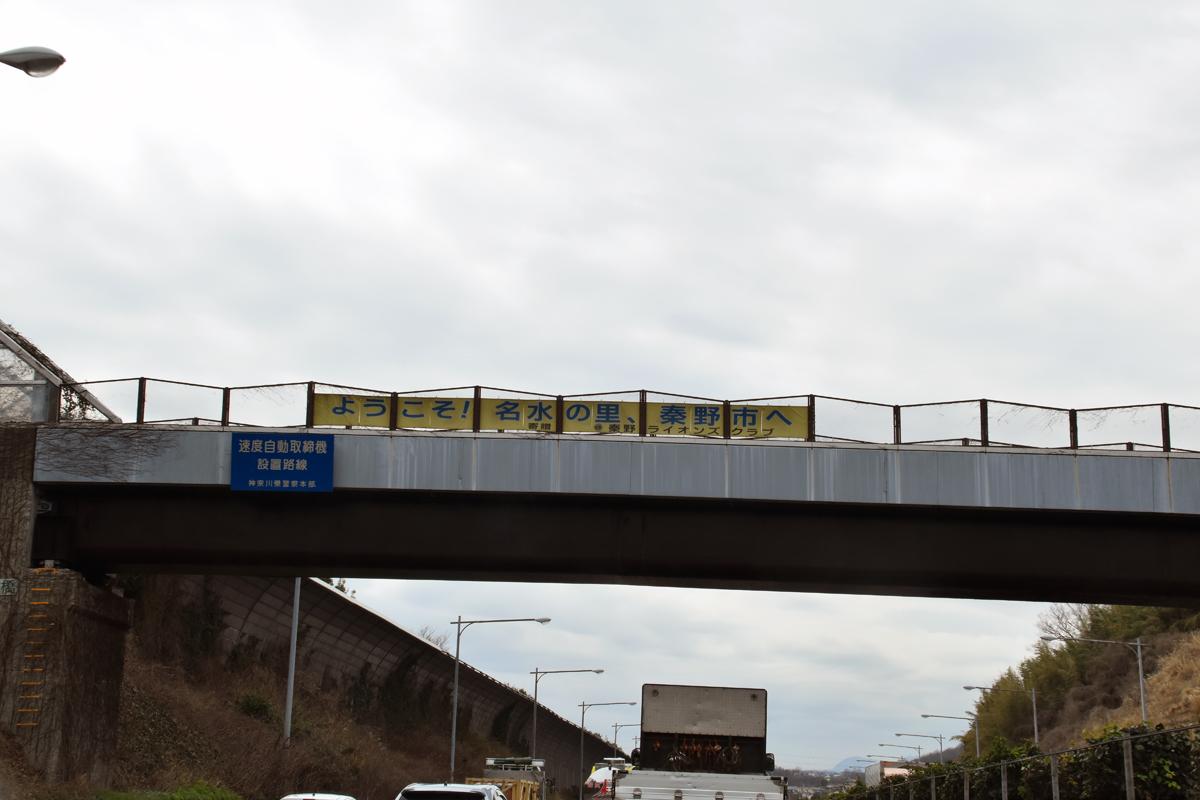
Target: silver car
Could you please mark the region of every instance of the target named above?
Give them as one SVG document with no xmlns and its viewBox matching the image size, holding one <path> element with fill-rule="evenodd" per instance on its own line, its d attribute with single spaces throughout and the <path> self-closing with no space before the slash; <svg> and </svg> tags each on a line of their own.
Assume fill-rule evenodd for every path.
<svg viewBox="0 0 1200 800">
<path fill-rule="evenodd" d="M 490 784 L 426 783 L 414 783 L 407 786 L 397 795 L 396 800 L 508 800 L 503 792 L 497 785 Z"/>
</svg>

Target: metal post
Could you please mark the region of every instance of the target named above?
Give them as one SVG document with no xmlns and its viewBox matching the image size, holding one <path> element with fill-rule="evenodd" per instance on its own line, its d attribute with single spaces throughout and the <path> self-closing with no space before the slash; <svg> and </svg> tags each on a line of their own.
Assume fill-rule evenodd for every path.
<svg viewBox="0 0 1200 800">
<path fill-rule="evenodd" d="M 452 697 L 452 725 L 450 755 L 450 773 L 449 782 L 454 782 L 455 772 L 456 739 L 457 717 L 459 685 L 458 687 L 461 637 L 463 628 L 461 615 L 458 615 L 456 626 L 456 643 Z"/>
<path fill-rule="evenodd" d="M 1124 776 L 1126 800 L 1136 800 L 1135 793 L 1135 786 L 1131 739 L 1128 733 L 1125 733 L 1122 742 L 1124 769 Z"/>
<path fill-rule="evenodd" d="M 308 381 L 306 391 L 306 404 L 305 427 L 310 428 L 314 427 L 315 415 L 315 382 Z"/>
<path fill-rule="evenodd" d="M 970 773 L 964 768 L 961 773 L 963 782 L 963 800 L 970 800 Z"/>
<path fill-rule="evenodd" d="M 559 434 L 563 434 L 564 424 L 564 397 L 560 395 L 556 397 L 554 429 L 554 433 Z"/>
<path fill-rule="evenodd" d="M 980 422 L 980 432 L 981 446 L 988 447 L 990 442 L 989 430 L 988 407 L 988 401 L 984 399 L 979 400 Z"/>
<path fill-rule="evenodd" d="M 1170 406 L 1166 403 L 1162 403 L 1160 407 L 1162 435 L 1162 450 L 1165 452 L 1171 452 L 1170 420 Z"/>
<path fill-rule="evenodd" d="M 138 380 L 136 418 L 136 422 L 141 425 L 145 420 L 145 413 L 147 386 L 147 379 L 141 376 Z"/>
<path fill-rule="evenodd" d="M 639 398 L 638 403 L 639 407 L 638 416 L 639 414 L 638 425 L 638 435 L 642 437 L 647 436 L 648 422 L 647 418 L 648 414 L 647 409 L 647 390 L 639 390 Z"/>
<path fill-rule="evenodd" d="M 47 414 L 47 421 L 51 423 L 55 423 L 60 422 L 62 401 L 62 385 L 50 384 L 48 393 Z"/>
<path fill-rule="evenodd" d="M 1058 760 L 1056 755 L 1050 755 L 1050 768 L 1051 790 L 1053 800 L 1060 800 L 1059 776 L 1058 765 Z"/>
<path fill-rule="evenodd" d="M 1077 410 L 1071 408 L 1068 412 L 1069 432 L 1069 447 L 1072 449 L 1078 449 L 1079 445 L 1078 434 L 1078 425 Z"/>
<path fill-rule="evenodd" d="M 1037 708 L 1036 697 L 1036 687 L 1031 687 L 1031 691 L 1033 718 L 1033 723 L 1034 741 L 1035 747 L 1040 747 L 1039 742 L 1039 734 Z"/>
<path fill-rule="evenodd" d="M 722 422 L 723 438 L 727 439 L 731 439 L 731 432 L 732 428 L 731 423 L 731 406 L 729 401 L 724 401 L 722 407 Z"/>
<path fill-rule="evenodd" d="M 482 387 L 477 385 L 474 389 L 472 405 L 472 428 L 473 432 L 477 433 L 481 431 L 482 411 Z"/>
<path fill-rule="evenodd" d="M 391 392 L 389 398 L 388 425 L 388 430 L 397 430 L 399 418 L 399 396 L 397 392 Z"/>
<path fill-rule="evenodd" d="M 290 744 L 292 722 L 298 631 L 298 625 L 300 609 L 301 577 L 296 577 L 294 581 L 292 613 L 287 683 L 284 718 L 284 729 L 283 733 L 285 746 Z"/>
<path fill-rule="evenodd" d="M 581 703 L 580 743 L 579 746 L 579 759 L 578 778 L 579 782 L 578 793 L 579 800 L 583 800 L 583 789 L 584 779 L 583 775 L 584 769 L 584 729 L 587 706 L 585 703 Z"/>
<path fill-rule="evenodd" d="M 221 422 L 221 426 L 229 426 L 230 422 L 231 398 L 231 388 L 225 387 L 222 391 L 222 399 Z"/>
<path fill-rule="evenodd" d="M 893 421 L 893 443 L 897 445 L 902 444 L 902 427 L 901 406 L 897 405 L 893 405 L 892 411 Z"/>
<path fill-rule="evenodd" d="M 534 671 L 535 683 L 535 690 L 533 696 L 533 714 L 532 725 L 531 758 L 536 758 L 537 746 L 537 723 L 538 701 L 538 685 L 540 681 L 540 676 L 536 666 Z"/>
<path fill-rule="evenodd" d="M 1143 670 L 1142 647 L 1140 635 L 1135 641 L 1135 646 L 1137 658 L 1140 701 L 1141 709 L 1141 720 L 1143 725 L 1147 724 L 1148 719 L 1146 703 L 1144 672 Z"/>
<path fill-rule="evenodd" d="M 618 732 L 619 728 L 619 723 L 613 723 L 614 730 L 613 749 L 613 757 L 616 758 L 618 754 L 617 739 Z"/>
<path fill-rule="evenodd" d="M 1008 787 L 1007 764 L 1002 762 L 1001 767 L 1001 800 L 1008 800 Z"/>
<path fill-rule="evenodd" d="M 816 442 L 816 396 L 811 394 L 808 397 L 808 430 L 807 441 L 812 442 Z"/>
</svg>

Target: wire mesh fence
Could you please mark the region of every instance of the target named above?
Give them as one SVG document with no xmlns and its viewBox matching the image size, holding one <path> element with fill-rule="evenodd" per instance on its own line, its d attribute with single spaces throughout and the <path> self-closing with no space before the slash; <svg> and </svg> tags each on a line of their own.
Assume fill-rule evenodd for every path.
<svg viewBox="0 0 1200 800">
<path fill-rule="evenodd" d="M 617 390 L 565 395 L 499 387 L 475 386 L 396 390 L 348 386 L 315 381 L 228 387 L 142 377 L 63 385 L 57 421 L 104 421 L 81 394 L 86 390 L 97 396 L 126 423 L 281 427 L 382 428 L 396 430 L 516 432 L 805 440 L 815 442 L 904 445 L 1200 452 L 1200 407 L 1165 403 L 1073 409 L 988 399 L 892 404 L 813 394 L 727 400 L 659 390 Z"/>
<path fill-rule="evenodd" d="M 893 775 L 872 786 L 861 785 L 825 795 L 832 800 L 1196 800 L 1200 797 L 1200 724 L 1167 729 L 1162 726 L 1109 730 L 1080 747 L 1049 753 L 1032 752 L 1020 757 L 981 762 L 977 760 L 953 765 L 921 765 L 910 770 L 909 775 Z"/>
</svg>

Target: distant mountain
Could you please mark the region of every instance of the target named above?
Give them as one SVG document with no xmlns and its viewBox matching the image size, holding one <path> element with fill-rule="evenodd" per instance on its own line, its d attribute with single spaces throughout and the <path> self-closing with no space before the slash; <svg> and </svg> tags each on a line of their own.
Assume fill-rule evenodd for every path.
<svg viewBox="0 0 1200 800">
<path fill-rule="evenodd" d="M 839 761 L 835 766 L 831 768 L 831 772 L 836 773 L 847 771 L 856 771 L 860 772 L 867 766 L 859 761 L 863 756 L 850 756 Z"/>
</svg>

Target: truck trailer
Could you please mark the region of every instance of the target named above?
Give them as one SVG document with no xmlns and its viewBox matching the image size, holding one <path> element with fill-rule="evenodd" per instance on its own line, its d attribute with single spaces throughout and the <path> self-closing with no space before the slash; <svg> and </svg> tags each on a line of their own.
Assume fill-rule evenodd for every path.
<svg viewBox="0 0 1200 800">
<path fill-rule="evenodd" d="M 767 694 L 764 689 L 658 684 L 644 684 L 642 691 L 641 746 L 631 754 L 634 770 L 616 777 L 613 800 L 786 800 L 786 779 L 769 775 L 774 768 L 774 756 L 766 750 Z"/>
</svg>

